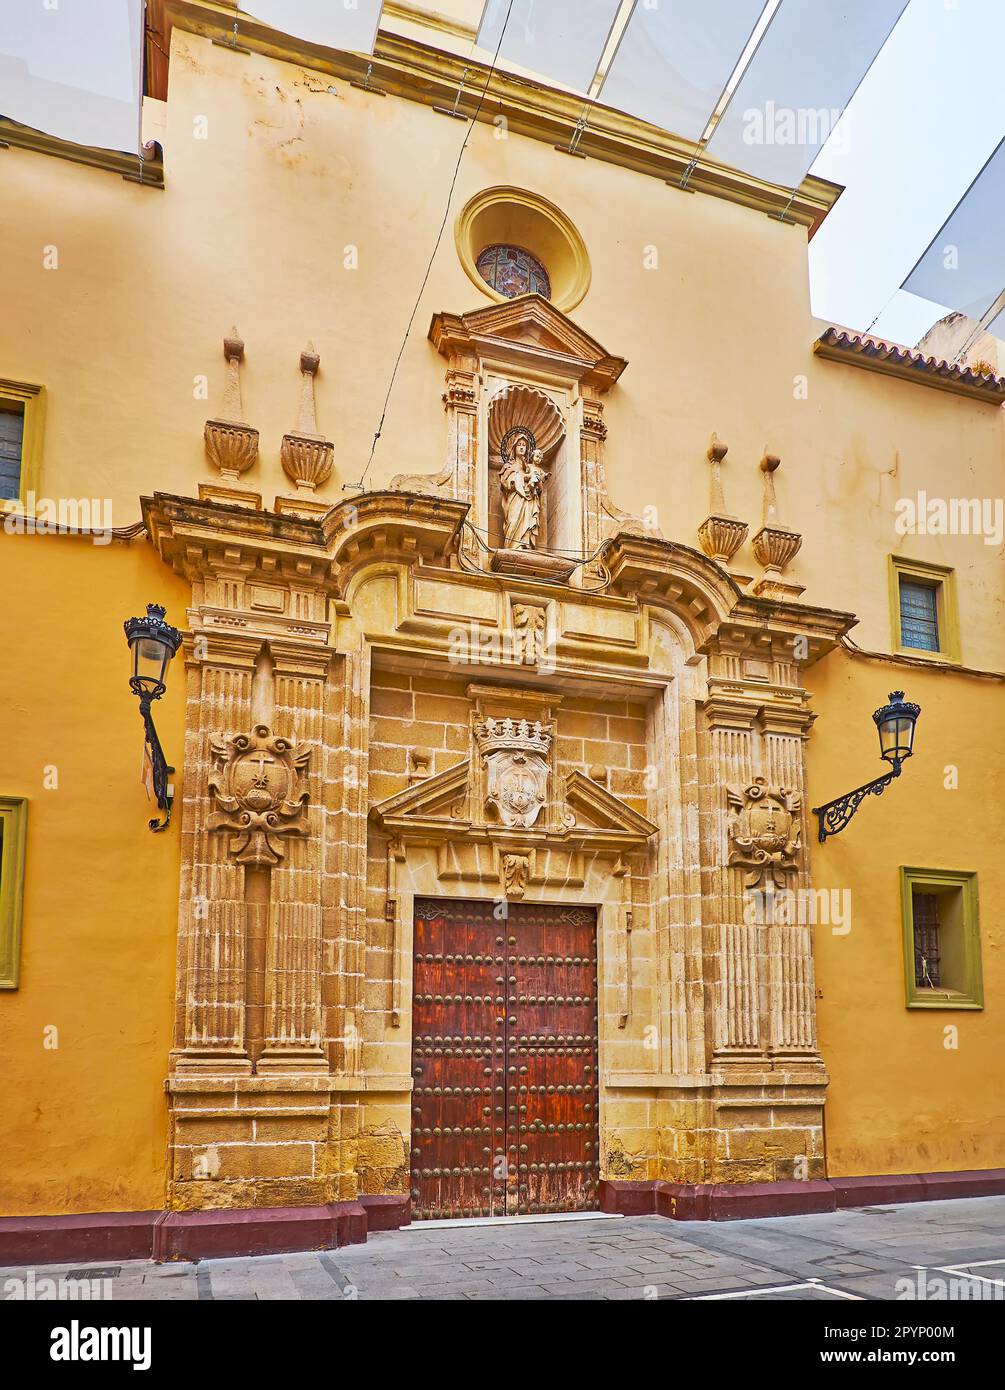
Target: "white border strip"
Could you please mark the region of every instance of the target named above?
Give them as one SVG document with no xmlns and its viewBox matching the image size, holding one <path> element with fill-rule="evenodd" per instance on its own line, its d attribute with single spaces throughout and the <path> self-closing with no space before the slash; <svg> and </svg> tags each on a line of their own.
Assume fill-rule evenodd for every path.
<svg viewBox="0 0 1005 1390">
<path fill-rule="evenodd" d="M 741 1290 L 711 1295 L 697 1295 L 681 1301 L 716 1301 L 746 1299 L 752 1297 L 804 1290 L 812 1290 L 831 1294 L 838 1298 L 853 1301 L 866 1301 L 862 1296 L 831 1287 L 816 1279 L 811 1279 L 806 1282 L 780 1286 L 766 1287 L 749 1287 Z"/>
</svg>

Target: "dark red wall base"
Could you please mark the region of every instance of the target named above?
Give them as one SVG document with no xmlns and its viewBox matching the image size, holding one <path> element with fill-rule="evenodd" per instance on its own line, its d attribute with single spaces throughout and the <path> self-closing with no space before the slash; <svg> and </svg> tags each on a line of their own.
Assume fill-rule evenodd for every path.
<svg viewBox="0 0 1005 1390">
<path fill-rule="evenodd" d="M 405 1196 L 361 1196 L 357 1201 L 318 1206 L 186 1212 L 157 1211 L 0 1218 L 0 1267 L 47 1264 L 115 1263 L 132 1259 L 185 1260 L 329 1249 L 365 1241 L 369 1232 L 392 1230 L 410 1224 L 409 1199 Z M 631 1215 L 657 1214 L 679 1220 L 727 1220 L 825 1212 L 863 1206 L 1005 1194 L 1005 1169 L 841 1178 L 821 1181 L 739 1185 L 683 1185 L 659 1182 L 601 1182 L 601 1210 Z"/>
<path fill-rule="evenodd" d="M 757 1184 L 684 1185 L 660 1182 L 632 1182 L 606 1181 L 601 1183 L 601 1210 L 628 1215 L 657 1214 L 680 1220 L 730 1220 L 826 1212 L 862 1206 L 1005 1194 L 1005 1168 L 941 1173 L 842 1178 L 802 1182 L 791 1181 Z"/>
<path fill-rule="evenodd" d="M 156 1211 L 0 1219 L 0 1267 L 56 1263 L 114 1263 L 132 1259 L 185 1260 L 328 1249 L 366 1241 L 368 1230 L 390 1230 L 409 1223 L 408 1197 L 363 1197 L 357 1202 L 302 1207 L 239 1209 L 194 1212 Z"/>
</svg>

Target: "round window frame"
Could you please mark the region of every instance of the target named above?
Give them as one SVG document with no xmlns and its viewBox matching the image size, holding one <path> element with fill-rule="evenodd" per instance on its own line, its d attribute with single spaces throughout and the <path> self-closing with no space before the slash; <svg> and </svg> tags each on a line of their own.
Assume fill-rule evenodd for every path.
<svg viewBox="0 0 1005 1390">
<path fill-rule="evenodd" d="M 467 276 L 485 296 L 496 303 L 512 302 L 483 279 L 476 266 L 477 257 L 491 244 L 514 244 L 531 253 L 547 271 L 552 289 L 551 304 L 566 313 L 583 301 L 590 287 L 592 273 L 586 245 L 579 231 L 562 210 L 540 195 L 512 186 L 497 186 L 479 191 L 462 209 L 455 224 L 455 241 L 459 258 Z"/>
<path fill-rule="evenodd" d="M 530 259 L 536 268 L 536 273 L 544 278 L 549 287 L 549 294 L 545 297 L 551 302 L 554 289 L 547 266 L 528 248 L 513 242 L 489 242 L 475 257 L 475 265 L 479 276 L 488 287 L 496 293 L 502 293 L 496 286 L 492 286 L 479 267 L 479 263 L 488 250 L 514 251 L 519 252 Z M 520 295 L 504 295 L 505 298 L 516 298 Z M 520 293 L 529 293 L 533 291 L 525 290 Z"/>
</svg>

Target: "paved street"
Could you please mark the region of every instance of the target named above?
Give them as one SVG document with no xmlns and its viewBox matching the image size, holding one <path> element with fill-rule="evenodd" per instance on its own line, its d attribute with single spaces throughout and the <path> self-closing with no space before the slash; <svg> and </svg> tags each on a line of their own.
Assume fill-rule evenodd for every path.
<svg viewBox="0 0 1005 1390">
<path fill-rule="evenodd" d="M 848 1300 L 905 1297 L 903 1280 L 909 1280 L 916 1297 L 959 1298 L 1005 1299 L 1005 1197 L 874 1207 L 825 1215 L 720 1223 L 676 1223 L 660 1217 L 517 1220 L 489 1224 L 443 1223 L 372 1235 L 366 1245 L 332 1251 L 163 1265 L 138 1260 L 117 1266 L 50 1266 L 0 1270 L 0 1296 L 19 1297 L 15 1283 L 70 1275 L 95 1280 L 92 1296 L 126 1300 L 567 1299 L 615 1300 L 711 1298 Z"/>
</svg>

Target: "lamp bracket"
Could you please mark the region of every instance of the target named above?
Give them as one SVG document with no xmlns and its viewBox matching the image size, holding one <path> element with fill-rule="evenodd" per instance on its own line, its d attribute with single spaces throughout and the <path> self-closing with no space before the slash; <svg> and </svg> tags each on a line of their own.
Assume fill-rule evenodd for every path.
<svg viewBox="0 0 1005 1390">
<path fill-rule="evenodd" d="M 836 835 L 848 825 L 864 798 L 869 795 L 881 795 L 894 779 L 901 775 L 902 765 L 901 761 L 895 761 L 890 772 L 859 787 L 843 796 L 829 802 L 820 807 L 812 808 L 812 812 L 818 818 L 818 840 L 821 844 L 830 836 Z"/>
<path fill-rule="evenodd" d="M 148 822 L 149 829 L 156 833 L 166 830 L 170 823 L 173 800 L 169 787 L 169 778 L 176 770 L 167 763 L 152 716 L 152 703 L 164 694 L 166 688 L 164 684 L 148 677 L 131 677 L 130 688 L 139 697 L 140 712 L 144 722 L 146 744 L 151 762 L 153 788 L 158 808 L 165 813 L 163 821 L 155 817 Z"/>
</svg>

